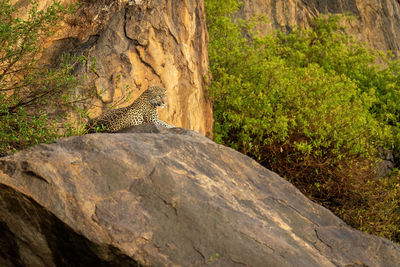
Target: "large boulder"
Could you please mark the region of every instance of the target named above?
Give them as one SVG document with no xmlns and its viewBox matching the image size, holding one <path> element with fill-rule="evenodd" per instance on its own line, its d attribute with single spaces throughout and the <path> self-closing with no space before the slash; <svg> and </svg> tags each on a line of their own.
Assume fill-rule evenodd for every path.
<svg viewBox="0 0 400 267">
<path fill-rule="evenodd" d="M 142 133 L 146 127 L 134 133 L 94 134 L 63 139 L 49 145 L 40 145 L 5 158 L 0 159 L 0 266 L 206 266 L 378 266 L 387 267 L 400 265 L 400 247 L 386 239 L 370 235 L 351 228 L 329 211 L 309 200 L 292 185 L 274 173 L 264 168 L 253 160 L 229 148 L 217 144 L 199 134 L 181 129 L 164 129 L 150 128 L 151 133 Z"/>
</svg>

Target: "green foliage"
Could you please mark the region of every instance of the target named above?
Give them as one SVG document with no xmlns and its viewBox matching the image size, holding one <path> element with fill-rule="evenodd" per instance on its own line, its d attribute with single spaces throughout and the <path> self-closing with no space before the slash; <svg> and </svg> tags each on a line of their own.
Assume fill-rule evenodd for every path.
<svg viewBox="0 0 400 267">
<path fill-rule="evenodd" d="M 341 43 L 339 38 L 333 38 L 324 31 L 335 29 L 334 19 L 326 20 L 318 19 L 314 22 L 318 26 L 305 31 L 294 31 L 288 35 L 280 33 L 259 38 L 254 35 L 251 43 L 242 37 L 242 28 L 224 17 L 216 28 L 224 28 L 224 36 L 218 31 L 213 31 L 215 25 L 210 24 L 210 57 L 213 79 L 209 90 L 214 99 L 215 115 L 215 139 L 251 155 L 261 161 L 265 159 L 265 152 L 275 148 L 288 150 L 304 160 L 310 157 L 323 164 L 329 160 L 329 164 L 346 159 L 373 156 L 377 145 L 381 145 L 386 128 L 369 111 L 377 100 L 373 90 L 362 91 L 354 80 L 343 73 L 337 72 L 333 69 L 336 62 L 329 62 L 330 58 L 342 58 L 339 48 L 332 52 L 328 59 L 319 56 L 324 47 L 320 43 L 326 43 L 330 50 L 335 50 L 332 44 Z M 352 59 L 345 50 L 343 57 Z M 279 151 L 271 151 L 275 154 Z"/>
<path fill-rule="evenodd" d="M 207 21 L 210 38 L 209 53 L 212 78 L 209 82 L 209 92 L 214 101 L 214 140 L 232 147 L 254 158 L 264 165 L 291 181 L 308 196 L 335 211 L 341 210 L 351 197 L 355 197 L 354 191 L 371 182 L 372 165 L 377 161 L 379 149 L 391 149 L 398 157 L 400 133 L 399 61 L 389 61 L 385 55 L 367 48 L 344 33 L 340 18 L 332 15 L 313 19 L 307 29 L 294 29 L 287 34 L 278 31 L 262 36 L 254 32 L 254 21 L 248 22 L 235 18 L 234 14 L 240 6 L 240 2 L 235 0 L 206 0 Z M 349 201 L 354 204 L 353 209 L 357 209 L 357 201 Z M 379 187 L 387 193 L 388 187 Z M 346 205 L 346 211 L 353 210 Z M 383 64 L 376 65 L 377 60 Z"/>
<path fill-rule="evenodd" d="M 369 111 L 377 120 L 385 125 L 386 129 L 391 134 L 383 136 L 386 138 L 385 146 L 393 151 L 397 159 L 400 157 L 400 123 L 400 78 L 399 74 L 400 66 L 400 61 L 394 59 L 390 53 L 385 54 L 378 51 L 366 48 L 366 46 L 355 41 L 351 36 L 344 34 L 344 29 L 340 24 L 340 16 L 330 16 L 327 18 L 319 17 L 310 22 L 310 29 L 295 30 L 288 35 L 281 33 L 278 34 L 279 43 L 280 45 L 278 55 L 284 58 L 286 62 L 291 62 L 294 67 L 299 66 L 305 66 L 315 63 L 322 67 L 327 73 L 337 75 L 343 75 L 355 83 L 361 93 L 372 95 Z M 344 17 L 348 19 L 352 18 Z"/>
<path fill-rule="evenodd" d="M 73 7 L 68 9 L 63 6 L 56 0 L 44 10 L 38 10 L 39 1 L 31 1 L 29 9 L 25 17 L 19 17 L 18 11 L 15 4 L 8 0 L 0 0 L 0 157 L 10 153 L 41 142 L 50 142 L 63 134 L 58 123 L 75 104 L 83 99 L 74 95 L 82 82 L 72 74 L 74 66 L 85 61 L 85 57 L 77 58 L 65 57 L 60 65 L 55 67 L 38 66 L 37 61 L 42 51 L 43 43 L 54 31 L 65 15 L 73 11 Z M 70 125 L 64 128 L 66 134 L 79 133 L 79 128 Z M 81 110 L 81 114 L 86 113 Z"/>
<path fill-rule="evenodd" d="M 209 262 L 213 262 L 214 260 L 214 262 L 218 260 L 220 258 L 220 254 L 219 253 L 215 253 L 215 254 L 209 257 Z"/>
</svg>

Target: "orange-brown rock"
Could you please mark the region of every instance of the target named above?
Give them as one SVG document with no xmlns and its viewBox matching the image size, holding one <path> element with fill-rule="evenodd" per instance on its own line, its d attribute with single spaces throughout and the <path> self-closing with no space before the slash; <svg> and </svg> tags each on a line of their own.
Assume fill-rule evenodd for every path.
<svg viewBox="0 0 400 267">
<path fill-rule="evenodd" d="M 249 18 L 256 14 L 265 14 L 270 21 L 270 25 L 260 30 L 264 32 L 273 28 L 288 30 L 294 25 L 305 26 L 309 18 L 328 13 L 337 14 L 349 13 L 355 16 L 355 20 L 348 22 L 347 27 L 348 32 L 353 35 L 359 40 L 364 41 L 373 47 L 382 50 L 392 50 L 396 56 L 400 56 L 400 1 L 388 0 L 288 0 L 245 0 L 241 10 L 241 16 L 245 18 Z"/>
<path fill-rule="evenodd" d="M 55 36 L 47 42 L 44 52 L 43 60 L 48 62 L 56 59 L 63 53 L 67 52 L 73 55 L 84 55 L 89 58 L 93 57 L 97 60 L 95 73 L 91 73 L 88 66 L 80 67 L 76 74 L 89 74 L 89 84 L 94 85 L 100 98 L 95 103 L 97 107 L 91 110 L 91 118 L 106 110 L 106 105 L 119 103 L 127 94 L 129 86 L 133 93 L 131 99 L 121 106 L 127 106 L 150 85 L 161 86 L 167 88 L 168 100 L 168 105 L 160 111 L 160 119 L 174 125 L 197 131 L 204 135 L 210 136 L 212 131 L 212 106 L 206 95 L 206 89 L 204 79 L 208 69 L 208 55 L 207 44 L 208 38 L 205 21 L 204 0 L 165 1 L 157 0 L 127 0 L 113 1 L 109 0 L 93 1 L 81 1 L 81 5 L 75 14 L 67 18 Z M 41 2 L 41 7 L 45 7 L 47 0 Z M 70 0 L 64 0 L 65 4 L 75 2 Z"/>
</svg>

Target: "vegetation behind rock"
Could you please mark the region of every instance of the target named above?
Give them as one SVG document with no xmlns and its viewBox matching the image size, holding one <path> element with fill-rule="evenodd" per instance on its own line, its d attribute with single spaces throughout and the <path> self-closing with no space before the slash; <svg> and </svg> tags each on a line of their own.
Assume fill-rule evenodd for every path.
<svg viewBox="0 0 400 267">
<path fill-rule="evenodd" d="M 0 157 L 39 143 L 50 142 L 59 137 L 79 133 L 83 123 L 78 122 L 73 124 L 65 123 L 69 110 L 77 108 L 76 104 L 84 100 L 91 90 L 79 90 L 82 84 L 82 79 L 75 76 L 73 72 L 75 66 L 87 60 L 83 57 L 73 58 L 67 54 L 60 56 L 59 63 L 55 66 L 46 66 L 38 63 L 46 40 L 55 33 L 56 28 L 67 14 L 74 12 L 74 6 L 66 7 L 55 1 L 44 10 L 39 10 L 39 1 L 32 1 L 25 17 L 21 13 L 21 7 L 8 0 L 1 0 L 0 5 Z M 85 110 L 80 110 L 83 116 Z"/>
<path fill-rule="evenodd" d="M 400 92 L 399 61 L 386 54 L 368 48 L 344 33 L 339 20 L 352 18 L 329 15 L 311 20 L 307 29 L 293 29 L 287 34 L 278 31 L 262 36 L 253 30 L 256 23 L 266 23 L 261 17 L 246 22 L 233 16 L 240 6 L 240 2 L 233 0 L 218 1 L 206 0 L 207 23 L 210 36 L 209 51 L 212 78 L 209 87 L 210 94 L 214 101 L 215 141 L 230 146 L 255 159 L 265 166 L 291 181 L 309 197 L 332 210 L 350 224 L 362 230 L 387 237 L 395 241 L 400 242 L 399 177 L 396 172 L 388 177 L 376 178 L 375 167 L 385 149 L 392 152 L 397 162 L 400 154 Z"/>
</svg>

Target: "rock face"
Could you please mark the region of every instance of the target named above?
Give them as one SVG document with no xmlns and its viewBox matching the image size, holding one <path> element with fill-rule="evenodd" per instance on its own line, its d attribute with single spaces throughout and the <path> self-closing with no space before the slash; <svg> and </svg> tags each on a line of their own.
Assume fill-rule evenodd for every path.
<svg viewBox="0 0 400 267">
<path fill-rule="evenodd" d="M 59 60 L 60 56 L 66 52 L 75 55 L 84 55 L 88 58 L 96 58 L 96 68 L 93 74 L 89 65 L 76 70 L 77 74 L 89 75 L 89 87 L 95 86 L 100 99 L 95 104 L 96 108 L 91 109 L 91 117 L 95 117 L 105 110 L 107 104 L 117 104 L 128 95 L 129 87 L 132 92 L 131 100 L 123 105 L 128 105 L 150 85 L 166 87 L 168 96 L 168 106 L 160 111 L 160 119 L 170 124 L 197 131 L 210 137 L 212 130 L 213 120 L 211 103 L 206 99 L 206 89 L 204 79 L 208 69 L 208 53 L 207 46 L 208 38 L 205 20 L 204 0 L 165 1 L 157 0 L 101 0 L 97 1 L 83 0 L 77 12 L 67 19 L 63 25 L 53 38 L 47 42 L 43 57 L 43 62 L 53 62 Z M 52 1 L 49 0 L 41 1 L 40 8 L 44 7 Z M 63 4 L 71 4 L 73 0 L 63 0 Z"/>
<path fill-rule="evenodd" d="M 147 125 L 135 133 L 95 134 L 64 139 L 49 145 L 40 145 L 0 160 L 0 237 L 0 266 L 174 266 L 345 266 L 400 266 L 400 247 L 387 240 L 352 229 L 326 209 L 310 201 L 293 186 L 280 177 L 264 168 L 251 159 L 229 148 L 219 145 L 193 132 L 176 128 L 170 130 L 149 127 L 152 133 L 142 133 Z"/>
<path fill-rule="evenodd" d="M 244 0 L 241 12 L 241 16 L 245 18 L 249 18 L 256 14 L 263 14 L 267 16 L 271 23 L 270 27 L 288 30 L 292 25 L 304 26 L 309 18 L 322 14 L 330 13 L 335 14 L 349 13 L 355 16 L 355 20 L 348 22 L 347 26 L 348 32 L 355 36 L 359 40 L 364 41 L 373 47 L 382 50 L 392 50 L 397 57 L 400 56 L 400 1 L 388 0 L 308 0 Z M 268 28 L 260 29 L 264 32 L 272 28 Z"/>
</svg>

